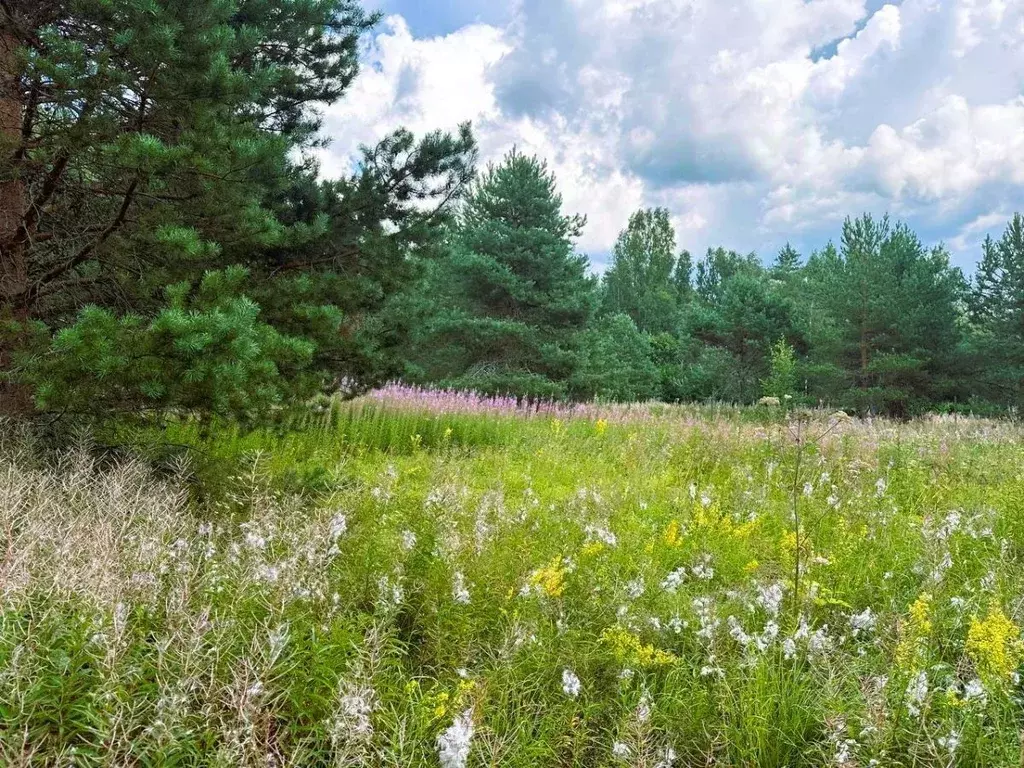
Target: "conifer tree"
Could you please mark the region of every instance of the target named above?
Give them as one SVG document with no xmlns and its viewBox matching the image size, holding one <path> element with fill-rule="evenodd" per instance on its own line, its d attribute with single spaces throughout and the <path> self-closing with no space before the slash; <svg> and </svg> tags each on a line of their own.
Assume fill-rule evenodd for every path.
<svg viewBox="0 0 1024 768">
<path fill-rule="evenodd" d="M 574 243 L 585 223 L 585 218 L 563 214 L 554 176 L 543 162 L 513 150 L 500 164 L 490 167 L 465 201 L 447 257 L 437 265 L 427 286 L 431 307 L 414 357 L 426 379 L 486 392 L 506 392 L 534 396 L 561 396 L 576 367 L 578 334 L 593 315 L 596 299 L 594 280 L 587 275 L 587 259 L 575 252 Z"/>
<path fill-rule="evenodd" d="M 318 107 L 342 97 L 357 72 L 359 38 L 376 21 L 353 0 L 1 0 L 0 5 L 0 200 L 5 204 L 0 236 L 0 378 L 34 392 L 36 407 L 86 411 L 151 409 L 164 407 L 260 409 L 305 393 L 338 372 L 326 351 L 340 338 L 351 292 L 374 293 L 388 264 L 441 228 L 445 203 L 456 198 L 471 176 L 474 146 L 467 127 L 457 137 L 435 134 L 418 143 L 401 131 L 366 153 L 360 172 L 341 182 L 320 185 L 306 151 L 317 143 Z M 187 365 L 153 365 L 152 356 L 204 356 L 203 374 Z M 82 380 L 76 399 L 58 383 Z M 86 342 L 108 335 L 131 347 Z M 238 390 L 214 395 L 215 381 Z M 191 386 L 203 375 L 209 387 Z M 247 381 L 263 382 L 247 393 Z"/>
</svg>

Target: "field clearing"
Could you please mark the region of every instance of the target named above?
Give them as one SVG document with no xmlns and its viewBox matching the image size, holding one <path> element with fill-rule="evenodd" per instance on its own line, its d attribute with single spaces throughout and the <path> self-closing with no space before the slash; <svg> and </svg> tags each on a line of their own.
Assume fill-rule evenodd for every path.
<svg viewBox="0 0 1024 768">
<path fill-rule="evenodd" d="M 56 459 L 41 457 L 26 437 L 9 431 L 0 438 L 0 534 L 6 537 L 0 583 L 0 760 L 4 765 L 433 766 L 1021 766 L 1024 719 L 1020 674 L 1024 660 L 1024 430 L 1011 423 L 940 417 L 905 424 L 748 409 L 640 406 L 533 411 L 441 394 L 395 391 L 350 404 L 337 404 L 289 429 L 248 432 L 178 423 L 150 441 L 191 447 L 174 456 L 111 459 L 85 447 Z"/>
</svg>

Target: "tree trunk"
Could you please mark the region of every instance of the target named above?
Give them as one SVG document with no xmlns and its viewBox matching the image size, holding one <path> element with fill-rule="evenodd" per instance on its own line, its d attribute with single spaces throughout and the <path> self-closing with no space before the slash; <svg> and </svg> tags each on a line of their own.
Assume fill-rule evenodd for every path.
<svg viewBox="0 0 1024 768">
<path fill-rule="evenodd" d="M 26 189 L 15 162 L 15 152 L 22 139 L 22 104 L 17 51 L 19 47 L 18 39 L 8 25 L 11 20 L 0 17 L 0 257 L 0 321 L 11 320 L 23 321 L 27 319 L 27 310 L 21 298 L 28 286 L 27 254 L 24 245 L 16 242 L 26 207 Z M 24 387 L 0 380 L 0 414 L 23 413 L 31 408 L 30 394 Z M 0 329 L 0 374 L 10 370 L 12 353 L 17 343 L 17 335 Z"/>
</svg>

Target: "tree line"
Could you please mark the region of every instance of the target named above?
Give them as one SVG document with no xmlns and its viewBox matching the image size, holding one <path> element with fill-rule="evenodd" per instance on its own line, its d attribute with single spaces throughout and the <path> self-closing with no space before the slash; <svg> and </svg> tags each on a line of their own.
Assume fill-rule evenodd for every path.
<svg viewBox="0 0 1024 768">
<path fill-rule="evenodd" d="M 838 241 L 804 258 L 787 245 L 771 262 L 718 247 L 697 260 L 679 247 L 666 209 L 638 210 L 617 240 L 607 272 L 598 279 L 575 245 L 587 221 L 564 211 L 554 177 L 542 160 L 514 151 L 479 174 L 471 126 L 417 137 L 400 128 L 370 148 L 347 179 L 322 179 L 313 152 L 324 144 L 318 110 L 344 97 L 358 71 L 359 40 L 379 19 L 349 0 L 0 0 L 0 411 L 88 415 L 184 410 L 251 418 L 345 384 L 357 390 L 391 379 L 537 398 L 755 402 L 763 396 L 897 415 L 943 406 L 1006 412 L 1024 400 L 1024 218 L 1015 215 L 1000 240 L 988 239 L 971 280 L 951 265 L 945 248 L 925 245 L 904 223 L 864 216 L 846 221 Z"/>
</svg>

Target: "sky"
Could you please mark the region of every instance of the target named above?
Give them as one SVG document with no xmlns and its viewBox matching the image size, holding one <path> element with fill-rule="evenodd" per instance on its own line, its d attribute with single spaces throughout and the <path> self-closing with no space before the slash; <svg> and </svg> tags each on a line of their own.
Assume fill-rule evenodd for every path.
<svg viewBox="0 0 1024 768">
<path fill-rule="evenodd" d="M 670 210 L 680 246 L 697 255 L 718 245 L 770 259 L 788 241 L 805 255 L 839 237 L 845 216 L 888 213 L 911 224 L 928 245 L 945 243 L 954 263 L 971 272 L 986 234 L 999 235 L 1013 211 L 1024 211 L 1024 0 L 554 0 L 368 0 L 385 18 L 365 40 L 362 71 L 346 97 L 325 112 L 325 132 L 332 142 L 320 155 L 326 175 L 348 174 L 362 144 L 373 144 L 400 125 L 420 133 L 472 121 L 484 163 L 498 160 L 513 147 L 545 158 L 557 178 L 567 211 L 589 217 L 579 247 L 600 271 L 633 210 L 658 205 Z"/>
</svg>

